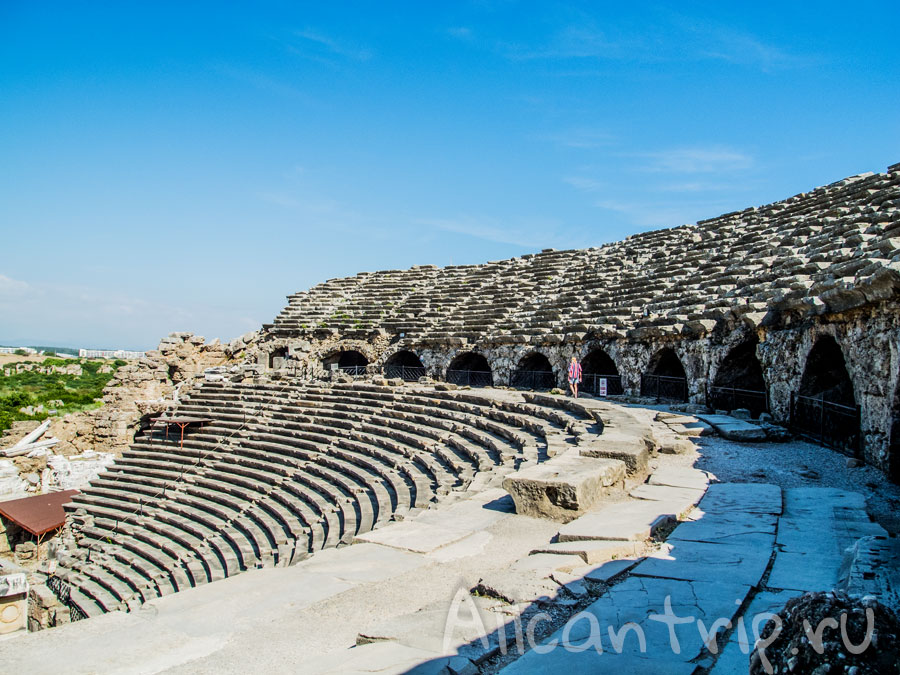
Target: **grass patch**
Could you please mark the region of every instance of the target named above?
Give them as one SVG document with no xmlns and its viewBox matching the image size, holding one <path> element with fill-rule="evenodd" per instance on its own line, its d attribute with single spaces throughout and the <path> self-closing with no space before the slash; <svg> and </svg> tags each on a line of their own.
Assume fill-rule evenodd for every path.
<svg viewBox="0 0 900 675">
<path fill-rule="evenodd" d="M 14 363 L 7 367 L 5 371 L 14 373 L 5 377 L 0 376 L 0 431 L 10 428 L 14 421 L 33 420 L 44 420 L 49 416 L 46 412 L 30 415 L 20 412 L 21 408 L 40 405 L 57 410 L 58 415 L 97 408 L 103 404 L 95 400 L 101 398 L 103 389 L 112 378 L 116 369 L 127 362 L 121 360 L 57 359 L 49 358 L 36 365 L 63 367 L 76 364 L 82 367 L 82 375 L 28 371 L 16 373 Z M 113 372 L 101 373 L 100 368 L 105 365 L 113 366 Z M 62 405 L 48 405 L 52 401 L 62 401 Z"/>
</svg>

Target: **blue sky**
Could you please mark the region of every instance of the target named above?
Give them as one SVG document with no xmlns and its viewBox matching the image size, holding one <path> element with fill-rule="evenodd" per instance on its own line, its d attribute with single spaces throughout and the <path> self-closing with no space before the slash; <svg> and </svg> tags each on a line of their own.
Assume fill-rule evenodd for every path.
<svg viewBox="0 0 900 675">
<path fill-rule="evenodd" d="M 681 224 L 772 201 L 860 172 L 881 170 L 900 159 L 900 72 L 897 42 L 900 8 L 897 3 L 712 3 L 350 3 L 42 3 L 5 1 L 0 11 L 0 341 L 150 349 L 169 331 L 186 330 L 227 340 L 272 320 L 289 294 L 329 278 L 377 269 L 481 262 L 540 250 L 597 245 L 650 229 Z"/>
</svg>

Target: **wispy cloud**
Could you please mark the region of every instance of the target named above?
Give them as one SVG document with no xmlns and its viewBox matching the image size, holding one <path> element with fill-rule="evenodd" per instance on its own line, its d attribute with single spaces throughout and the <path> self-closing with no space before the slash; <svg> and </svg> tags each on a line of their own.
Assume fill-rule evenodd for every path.
<svg viewBox="0 0 900 675">
<path fill-rule="evenodd" d="M 673 26 L 684 33 L 690 45 L 690 49 L 698 58 L 719 60 L 738 65 L 757 68 L 765 72 L 776 70 L 811 66 L 821 62 L 821 56 L 810 54 L 802 54 L 767 41 L 759 36 L 749 32 L 718 23 L 686 16 L 670 12 L 667 17 Z"/>
<path fill-rule="evenodd" d="M 659 172 L 679 174 L 710 173 L 744 170 L 752 167 L 754 162 L 751 156 L 743 152 L 723 146 L 707 146 L 705 147 L 684 147 L 644 153 L 636 153 L 632 156 L 646 160 L 641 170 L 651 172 Z"/>
<path fill-rule="evenodd" d="M 650 64 L 706 60 L 717 60 L 740 66 L 760 69 L 764 72 L 815 65 L 821 61 L 820 56 L 800 53 L 769 41 L 758 35 L 725 25 L 663 9 L 646 10 L 639 24 L 620 23 L 615 25 L 601 21 L 589 12 L 567 11 L 564 18 L 542 38 L 538 37 L 529 42 L 498 39 L 489 42 L 497 53 L 510 61 L 551 60 L 576 62 L 626 61 Z"/>
<path fill-rule="evenodd" d="M 17 280 L 4 275 L 0 273 L 0 297 L 11 297 L 27 293 L 30 289 L 30 285 L 26 282 Z"/>
<path fill-rule="evenodd" d="M 294 32 L 295 37 L 301 38 L 303 46 L 310 47 L 316 50 L 356 61 L 366 61 L 372 58 L 373 54 L 372 50 L 330 36 L 310 28 L 306 28 Z"/>
</svg>

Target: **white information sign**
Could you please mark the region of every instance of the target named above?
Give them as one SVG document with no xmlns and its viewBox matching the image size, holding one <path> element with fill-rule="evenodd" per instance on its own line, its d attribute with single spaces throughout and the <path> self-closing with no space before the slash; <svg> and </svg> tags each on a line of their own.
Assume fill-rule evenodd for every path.
<svg viewBox="0 0 900 675">
<path fill-rule="evenodd" d="M 0 597 L 5 597 L 13 595 L 18 595 L 27 592 L 28 588 L 26 576 L 24 573 L 18 573 L 0 576 Z"/>
</svg>

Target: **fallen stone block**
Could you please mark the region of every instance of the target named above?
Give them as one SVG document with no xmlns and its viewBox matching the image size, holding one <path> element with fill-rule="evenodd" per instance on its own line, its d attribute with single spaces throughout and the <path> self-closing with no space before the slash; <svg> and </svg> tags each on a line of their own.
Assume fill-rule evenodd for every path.
<svg viewBox="0 0 900 675">
<path fill-rule="evenodd" d="M 766 431 L 760 426 L 732 416 L 714 415 L 702 415 L 701 418 L 710 425 L 724 438 L 734 441 L 746 442 L 759 441 L 765 441 L 767 437 Z"/>
<path fill-rule="evenodd" d="M 612 504 L 601 509 L 584 515 L 565 525 L 560 530 L 558 536 L 560 542 L 584 540 L 614 540 L 643 541 L 648 539 L 662 526 L 675 519 L 678 512 L 665 502 L 641 501 Z"/>
<path fill-rule="evenodd" d="M 633 436 L 613 430 L 606 430 L 601 436 L 594 439 L 580 449 L 580 454 L 584 457 L 613 459 L 621 461 L 625 464 L 628 476 L 640 480 L 648 474 L 649 452 L 645 438 Z"/>
<path fill-rule="evenodd" d="M 691 467 L 684 467 L 663 465 L 655 470 L 647 481 L 648 484 L 666 486 L 696 489 L 705 491 L 709 485 L 710 479 L 709 474 L 702 470 Z"/>
<path fill-rule="evenodd" d="M 683 454 L 691 452 L 695 450 L 697 446 L 688 438 L 676 435 L 672 433 L 662 433 L 656 432 L 654 435 L 654 441 L 658 452 L 662 454 Z"/>
<path fill-rule="evenodd" d="M 550 571 L 545 575 L 534 572 L 529 574 L 519 570 L 498 570 L 479 580 L 472 590 L 473 594 L 491 599 L 496 599 L 512 604 L 523 604 L 536 603 L 547 604 L 552 602 L 560 592 L 559 584 L 549 578 Z"/>
<path fill-rule="evenodd" d="M 571 573 L 574 575 L 581 575 L 587 583 L 589 588 L 593 585 L 606 584 L 609 580 L 634 566 L 644 558 L 637 557 L 624 558 L 607 561 L 600 564 L 584 568 L 577 568 Z"/>
<path fill-rule="evenodd" d="M 700 437 L 714 435 L 717 431 L 711 426 L 700 421 L 695 421 L 690 423 L 669 425 L 669 427 L 677 436 L 690 437 Z"/>
<path fill-rule="evenodd" d="M 598 564 L 618 558 L 632 557 L 638 555 L 643 547 L 643 542 L 630 540 L 576 540 L 572 541 L 555 542 L 533 549 L 532 554 L 544 553 L 562 555 L 578 555 L 585 564 Z"/>
<path fill-rule="evenodd" d="M 582 457 L 570 450 L 546 462 L 506 476 L 501 486 L 509 492 L 515 502 L 517 514 L 568 522 L 585 512 L 614 489 L 621 489 L 624 485 L 626 470 L 625 464 L 619 460 Z"/>
<path fill-rule="evenodd" d="M 699 503 L 705 492 L 700 489 L 655 485 L 642 484 L 629 493 L 632 498 L 643 500 L 666 502 L 680 515 Z"/>
</svg>

